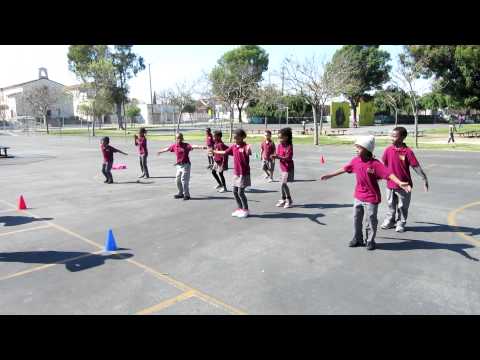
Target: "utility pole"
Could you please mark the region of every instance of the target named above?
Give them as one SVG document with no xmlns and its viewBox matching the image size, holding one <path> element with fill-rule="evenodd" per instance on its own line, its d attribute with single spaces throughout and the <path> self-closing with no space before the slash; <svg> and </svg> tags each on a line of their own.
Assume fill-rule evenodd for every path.
<svg viewBox="0 0 480 360">
<path fill-rule="evenodd" d="M 282 81 L 281 94 L 283 97 L 284 93 L 284 69 L 285 69 L 283 65 L 282 67 Z"/>
<path fill-rule="evenodd" d="M 152 87 L 151 76 L 150 63 L 149 66 L 149 74 L 150 90 L 151 107 L 151 111 L 152 123 L 153 121 L 153 104 Z M 147 115 L 148 117 L 148 114 Z"/>
</svg>

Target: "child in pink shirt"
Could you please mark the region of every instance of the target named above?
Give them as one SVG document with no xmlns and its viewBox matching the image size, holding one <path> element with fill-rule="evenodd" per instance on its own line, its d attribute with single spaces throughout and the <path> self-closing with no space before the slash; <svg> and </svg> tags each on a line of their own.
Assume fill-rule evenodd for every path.
<svg viewBox="0 0 480 360">
<path fill-rule="evenodd" d="M 290 190 L 288 186 L 288 182 L 294 182 L 294 171 L 293 152 L 292 133 L 291 128 L 284 128 L 280 130 L 279 135 L 280 144 L 277 146 L 276 153 L 272 155 L 272 159 L 280 159 L 281 183 L 282 199 L 277 202 L 276 206 L 279 207 L 290 208 L 292 205 L 292 200 Z"/>
<path fill-rule="evenodd" d="M 245 193 L 245 188 L 251 185 L 249 160 L 249 156 L 252 154 L 250 146 L 244 140 L 247 135 L 243 129 L 236 129 L 234 135 L 235 144 L 234 144 L 224 151 L 216 150 L 210 150 L 210 154 L 221 155 L 233 155 L 234 168 L 233 171 L 233 193 L 238 206 L 237 210 L 232 213 L 232 216 L 240 218 L 245 218 L 249 216 L 248 202 Z"/>
<path fill-rule="evenodd" d="M 147 133 L 146 129 L 143 127 L 139 129 L 139 133 L 138 136 L 134 135 L 135 146 L 137 146 L 139 155 L 140 166 L 142 173 L 143 174 L 138 177 L 141 178 L 149 178 L 149 173 L 147 163 L 148 152 L 147 143 L 146 133 Z"/>
<path fill-rule="evenodd" d="M 215 188 L 218 192 L 222 193 L 227 192 L 226 182 L 223 174 L 228 168 L 228 155 L 221 155 L 215 154 L 213 158 L 214 164 L 212 170 L 212 174 L 218 184 Z M 228 146 L 223 143 L 222 138 L 222 132 L 218 130 L 214 132 L 214 141 L 213 150 L 224 151 L 228 149 Z"/>
<path fill-rule="evenodd" d="M 189 157 L 189 152 L 195 149 L 207 149 L 206 146 L 191 145 L 184 142 L 183 133 L 177 133 L 176 138 L 176 143 L 169 146 L 158 151 L 158 155 L 165 152 L 174 152 L 176 155 L 176 166 L 177 170 L 176 175 L 176 182 L 179 193 L 173 196 L 176 199 L 190 200 L 189 184 L 190 178 L 191 165 Z"/>
<path fill-rule="evenodd" d="M 208 149 L 213 149 L 214 147 L 214 138 L 212 134 L 211 128 L 207 127 L 209 128 L 206 128 L 206 145 Z M 207 169 L 212 170 L 214 165 L 214 161 L 212 156 L 208 155 L 208 160 L 209 166 L 208 164 Z"/>
<path fill-rule="evenodd" d="M 375 144 L 375 139 L 372 135 L 357 139 L 355 143 L 356 152 L 358 156 L 353 158 L 347 165 L 333 173 L 322 176 L 320 180 L 326 180 L 344 173 L 355 173 L 356 177 L 356 183 L 354 195 L 354 234 L 353 238 L 349 244 L 350 247 L 364 246 L 362 221 L 366 215 L 366 245 L 368 250 L 375 250 L 375 239 L 378 222 L 377 216 L 378 210 L 378 205 L 381 201 L 381 196 L 378 184 L 379 179 L 391 180 L 402 188 L 407 192 L 411 192 L 411 188 L 408 182 L 402 182 L 379 161 L 373 157 L 373 152 Z"/>
<path fill-rule="evenodd" d="M 391 134 L 392 144 L 384 150 L 382 160 L 387 169 L 395 175 L 402 181 L 409 183 L 410 186 L 413 187 L 412 179 L 410 173 L 410 166 L 424 181 L 425 191 L 428 191 L 429 184 L 426 175 L 422 169 L 412 149 L 407 146 L 404 141 L 408 134 L 404 127 L 396 127 Z M 381 226 L 382 229 L 389 229 L 395 227 L 397 232 L 404 232 L 411 198 L 411 193 L 405 191 L 393 181 L 389 180 L 387 184 L 387 194 L 388 212 L 384 221 Z"/>
<path fill-rule="evenodd" d="M 275 161 L 272 157 L 276 150 L 275 144 L 271 138 L 271 131 L 266 129 L 264 134 L 265 140 L 261 144 L 261 149 L 262 169 L 266 174 L 265 180 L 268 179 L 268 182 L 273 182 L 273 174 L 275 165 Z"/>
</svg>

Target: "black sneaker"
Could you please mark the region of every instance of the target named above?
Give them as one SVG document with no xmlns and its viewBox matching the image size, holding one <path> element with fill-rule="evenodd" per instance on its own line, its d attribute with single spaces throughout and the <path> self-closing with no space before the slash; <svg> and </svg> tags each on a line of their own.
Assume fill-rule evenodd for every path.
<svg viewBox="0 0 480 360">
<path fill-rule="evenodd" d="M 362 241 L 358 241 L 354 239 L 350 241 L 349 246 L 350 247 L 356 247 L 365 246 L 365 243 Z"/>
<path fill-rule="evenodd" d="M 109 180 L 108 179 L 103 182 L 105 183 L 109 183 Z"/>
<path fill-rule="evenodd" d="M 113 179 L 110 179 L 107 183 L 109 184 L 113 184 Z"/>
<path fill-rule="evenodd" d="M 189 197 L 191 196 L 184 196 L 183 199 L 184 201 L 192 199 Z"/>
<path fill-rule="evenodd" d="M 182 194 L 177 194 L 173 196 L 175 199 L 179 199 L 184 198 L 184 195 Z"/>
<path fill-rule="evenodd" d="M 372 242 L 368 242 L 366 246 L 367 250 L 375 250 L 376 245 L 374 241 L 370 241 Z"/>
</svg>

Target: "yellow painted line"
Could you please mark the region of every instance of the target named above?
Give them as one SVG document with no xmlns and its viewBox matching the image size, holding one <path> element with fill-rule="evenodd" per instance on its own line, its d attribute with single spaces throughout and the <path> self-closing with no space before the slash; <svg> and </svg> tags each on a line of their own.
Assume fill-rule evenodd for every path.
<svg viewBox="0 0 480 360">
<path fill-rule="evenodd" d="M 476 201 L 478 202 L 473 202 L 465 205 L 452 211 L 448 214 L 448 223 L 450 226 L 457 227 L 457 222 L 456 218 L 459 213 L 462 212 L 467 209 L 476 206 L 480 206 L 480 201 Z M 463 232 L 459 232 L 458 235 L 464 239 L 472 243 L 477 246 L 480 246 L 480 240 L 476 239 L 469 235 L 468 235 Z"/>
<path fill-rule="evenodd" d="M 187 285 L 167 275 L 161 273 L 147 266 L 136 261 L 131 259 L 125 260 L 134 264 L 174 287 L 185 292 L 191 291 L 195 291 L 195 296 L 208 303 L 215 306 L 220 307 L 225 309 L 232 314 L 239 315 L 246 315 L 247 313 L 241 310 L 231 306 L 202 292 Z"/>
<path fill-rule="evenodd" d="M 223 308 L 232 314 L 239 315 L 246 315 L 247 313 L 210 296 L 179 281 L 169 276 L 159 272 L 152 268 L 129 258 L 129 259 L 124 258 L 121 253 L 116 256 L 126 259 L 126 261 L 131 263 L 144 270 L 152 274 L 159 279 L 184 292 L 195 291 L 195 296 L 204 301 L 212 305 Z M 68 229 L 49 221 L 46 222 L 57 229 L 71 235 L 88 243 L 98 248 L 103 249 L 103 247 L 95 242 L 84 237 Z M 27 210 L 20 210 L 23 212 L 35 217 L 37 216 Z M 1 202 L 10 206 L 14 207 L 13 204 L 0 199 Z"/>
<path fill-rule="evenodd" d="M 32 227 L 25 229 L 21 229 L 3 233 L 0 233 L 0 236 L 5 236 L 19 233 L 43 229 L 51 227 L 51 224 L 46 224 L 48 225 L 44 225 L 33 227 Z"/>
<path fill-rule="evenodd" d="M 55 263 L 47 264 L 32 268 L 12 274 L 2 277 L 0 277 L 0 281 L 9 279 L 17 277 L 35 272 L 46 269 L 52 267 L 56 265 L 63 264 L 72 261 L 92 256 L 101 253 L 101 251 L 98 251 L 98 252 L 86 254 L 80 256 L 69 258 L 59 261 Z"/>
<path fill-rule="evenodd" d="M 186 300 L 194 296 L 195 292 L 193 290 L 189 290 L 191 291 L 184 292 L 175 297 L 166 300 L 158 304 L 140 311 L 135 314 L 137 315 L 146 315 L 161 311 L 162 310 L 182 301 Z"/>
</svg>

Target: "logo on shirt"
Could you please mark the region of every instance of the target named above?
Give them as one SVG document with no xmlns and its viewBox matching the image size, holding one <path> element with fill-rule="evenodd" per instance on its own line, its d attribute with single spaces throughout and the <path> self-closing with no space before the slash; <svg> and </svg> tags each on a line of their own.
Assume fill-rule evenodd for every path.
<svg viewBox="0 0 480 360">
<path fill-rule="evenodd" d="M 374 175 L 375 173 L 375 169 L 373 168 L 367 168 L 367 173 L 372 174 Z"/>
<path fill-rule="evenodd" d="M 405 161 L 405 155 L 401 154 L 399 154 L 399 158 L 401 161 Z"/>
</svg>

